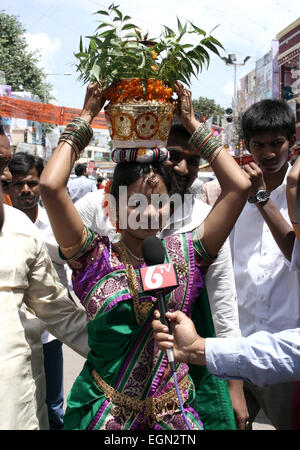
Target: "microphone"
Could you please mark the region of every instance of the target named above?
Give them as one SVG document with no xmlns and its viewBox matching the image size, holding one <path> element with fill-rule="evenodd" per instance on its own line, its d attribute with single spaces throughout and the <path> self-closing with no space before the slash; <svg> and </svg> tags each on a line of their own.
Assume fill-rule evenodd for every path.
<svg viewBox="0 0 300 450">
<path fill-rule="evenodd" d="M 162 323 L 168 326 L 170 335 L 171 333 L 171 328 L 166 316 L 166 309 L 165 294 L 177 287 L 179 283 L 177 277 L 176 268 L 174 264 L 164 264 L 165 251 L 161 240 L 155 236 L 148 236 L 143 242 L 142 248 L 144 259 L 148 267 L 141 268 L 140 271 L 143 289 L 146 292 L 158 298 L 158 304 Z M 186 415 L 178 385 L 173 349 L 167 349 L 166 352 L 169 364 L 171 368 L 179 404 L 184 420 L 189 430 L 193 430 Z"/>
<path fill-rule="evenodd" d="M 177 287 L 178 283 L 176 268 L 173 263 L 164 264 L 165 250 L 161 240 L 155 236 L 148 236 L 143 242 L 142 246 L 143 256 L 147 266 L 140 269 L 143 291 L 157 297 L 160 314 L 160 321 L 167 326 L 171 335 L 171 327 L 169 322 L 166 317 L 166 306 L 165 295 Z M 166 352 L 172 371 L 175 372 L 175 363 L 173 349 L 168 349 Z"/>
</svg>

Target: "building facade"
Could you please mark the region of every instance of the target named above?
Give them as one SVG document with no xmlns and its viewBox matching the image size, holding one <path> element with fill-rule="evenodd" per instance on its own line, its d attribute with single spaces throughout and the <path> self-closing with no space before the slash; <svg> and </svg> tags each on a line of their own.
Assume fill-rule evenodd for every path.
<svg viewBox="0 0 300 450">
<path fill-rule="evenodd" d="M 240 80 L 240 89 L 238 95 L 238 112 L 243 112 L 254 103 L 266 99 L 278 99 L 280 95 L 279 90 L 279 76 L 278 57 L 279 45 L 277 40 L 273 40 L 272 42 L 270 51 L 256 61 L 255 68 Z"/>
<path fill-rule="evenodd" d="M 277 34 L 276 38 L 277 38 L 279 45 L 278 63 L 279 69 L 279 77 L 280 97 L 288 102 L 294 112 L 296 121 L 296 136 L 297 140 L 295 149 L 300 150 L 300 18 L 299 18 Z"/>
</svg>

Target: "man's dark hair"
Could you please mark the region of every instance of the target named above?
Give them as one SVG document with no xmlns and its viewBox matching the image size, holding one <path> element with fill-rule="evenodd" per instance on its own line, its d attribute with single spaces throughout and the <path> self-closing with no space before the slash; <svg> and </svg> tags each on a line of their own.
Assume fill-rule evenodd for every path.
<svg viewBox="0 0 300 450">
<path fill-rule="evenodd" d="M 188 142 L 191 137 L 191 133 L 185 128 L 176 116 L 175 116 L 173 120 L 170 132 L 168 139 L 167 146 L 178 145 L 185 147 L 188 149 L 192 149 L 192 148 Z M 195 113 L 196 118 L 200 121 L 201 121 L 199 115 Z"/>
<path fill-rule="evenodd" d="M 191 137 L 191 135 L 187 130 L 182 124 L 178 123 L 179 124 L 173 124 L 171 128 L 167 144 L 167 148 L 169 146 L 176 145 L 180 145 L 184 146 L 189 147 L 189 146 L 188 142 Z"/>
<path fill-rule="evenodd" d="M 295 117 L 293 112 L 286 101 L 280 100 L 265 99 L 250 106 L 244 113 L 241 120 L 241 127 L 244 140 L 249 141 L 253 135 L 266 131 L 279 132 L 285 132 L 289 142 L 296 131 L 295 122 Z"/>
<path fill-rule="evenodd" d="M 75 172 L 76 176 L 79 176 L 77 177 L 84 175 L 85 171 L 86 173 L 87 168 L 86 164 L 77 164 L 75 167 Z"/>
<path fill-rule="evenodd" d="M 31 169 L 35 168 L 39 178 L 44 168 L 44 161 L 41 157 L 32 155 L 28 153 L 24 152 L 18 152 L 11 157 L 8 163 L 8 167 L 12 175 L 17 174 L 27 174 Z"/>
</svg>

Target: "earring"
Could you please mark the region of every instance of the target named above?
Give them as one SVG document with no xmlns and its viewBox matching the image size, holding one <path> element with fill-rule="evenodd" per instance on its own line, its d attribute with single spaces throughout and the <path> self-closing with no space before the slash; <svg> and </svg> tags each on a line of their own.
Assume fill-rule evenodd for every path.
<svg viewBox="0 0 300 450">
<path fill-rule="evenodd" d="M 156 174 L 154 173 L 153 173 L 147 178 L 146 182 L 147 181 L 152 187 L 153 190 L 154 188 L 159 182 L 159 180 Z"/>
</svg>

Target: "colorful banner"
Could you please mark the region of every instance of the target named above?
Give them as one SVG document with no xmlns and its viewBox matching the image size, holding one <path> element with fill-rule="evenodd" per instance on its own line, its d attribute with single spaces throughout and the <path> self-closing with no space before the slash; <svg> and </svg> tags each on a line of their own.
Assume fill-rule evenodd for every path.
<svg viewBox="0 0 300 450">
<path fill-rule="evenodd" d="M 0 116 L 18 118 L 63 126 L 68 124 L 74 117 L 79 115 L 81 110 L 79 109 L 40 103 L 30 101 L 13 99 L 8 97 L 0 96 Z M 97 117 L 95 117 L 92 124 L 92 128 L 99 129 L 107 129 L 107 126 L 104 113 L 99 113 Z"/>
</svg>

